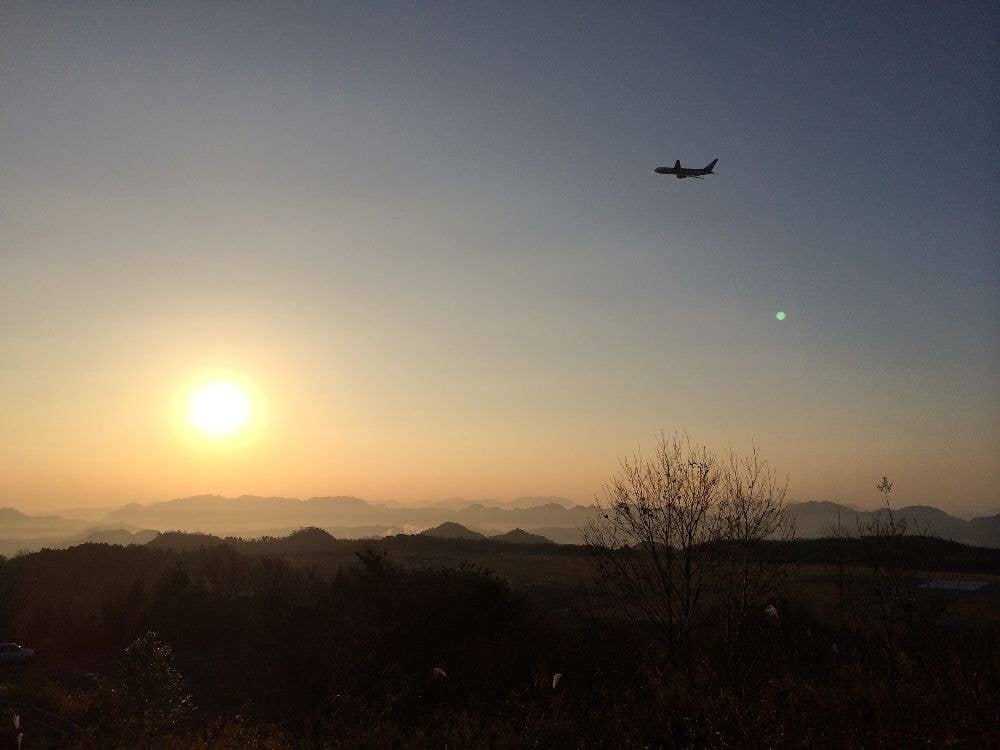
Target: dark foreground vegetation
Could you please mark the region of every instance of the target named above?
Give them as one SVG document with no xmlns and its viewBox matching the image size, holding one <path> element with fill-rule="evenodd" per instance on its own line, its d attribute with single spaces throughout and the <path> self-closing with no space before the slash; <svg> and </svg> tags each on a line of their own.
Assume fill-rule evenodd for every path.
<svg viewBox="0 0 1000 750">
<path fill-rule="evenodd" d="M 315 570 L 301 539 L 277 553 L 274 539 L 257 548 L 231 544 L 170 548 L 88 545 L 21 556 L 0 565 L 0 640 L 20 641 L 39 652 L 35 664 L 1 676 L 0 713 L 21 712 L 28 746 L 258 748 L 309 747 L 715 747 L 996 746 L 1000 660 L 997 598 L 984 596 L 985 610 L 957 620 L 948 594 L 929 594 L 908 582 L 897 601 L 889 640 L 880 598 L 870 587 L 884 580 L 861 565 L 845 572 L 835 565 L 849 540 L 770 546 L 781 557 L 805 560 L 808 576 L 791 571 L 784 593 L 747 618 L 739 663 L 733 662 L 721 622 L 702 621 L 682 651 L 669 651 L 650 622 L 616 615 L 613 594 L 579 589 L 570 610 L 547 608 L 483 568 L 456 562 L 475 555 L 475 543 L 420 539 L 413 544 L 453 562 L 425 568 L 406 555 L 399 540 L 353 550 L 351 565 L 324 568 L 324 553 L 314 553 Z M 955 560 L 964 570 L 997 571 L 997 551 L 970 552 L 958 545 Z M 575 557 L 571 549 L 552 559 L 524 546 L 503 550 L 484 542 L 496 559 L 521 554 L 527 566 Z M 947 544 L 913 538 L 906 541 L 908 557 L 932 547 L 947 571 Z M 809 586 L 818 562 L 825 562 L 824 587 L 839 597 L 827 603 Z"/>
</svg>

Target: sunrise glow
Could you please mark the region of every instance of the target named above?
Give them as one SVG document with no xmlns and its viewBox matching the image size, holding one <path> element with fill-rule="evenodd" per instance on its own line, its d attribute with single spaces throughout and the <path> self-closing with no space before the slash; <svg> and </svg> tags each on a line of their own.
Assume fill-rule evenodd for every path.
<svg viewBox="0 0 1000 750">
<path fill-rule="evenodd" d="M 225 382 L 207 384 L 198 389 L 191 399 L 189 415 L 192 424 L 203 434 L 214 436 L 224 436 L 232 434 L 244 427 L 250 416 L 250 402 L 245 393 L 235 385 Z"/>
</svg>

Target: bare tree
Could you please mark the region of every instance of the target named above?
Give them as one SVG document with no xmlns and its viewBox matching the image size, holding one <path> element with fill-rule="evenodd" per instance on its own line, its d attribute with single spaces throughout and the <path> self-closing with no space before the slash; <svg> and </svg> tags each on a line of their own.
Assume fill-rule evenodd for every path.
<svg viewBox="0 0 1000 750">
<path fill-rule="evenodd" d="M 660 631 L 672 655 L 690 646 L 693 633 L 709 612 L 724 609 L 727 633 L 735 644 L 742 636 L 748 612 L 773 594 L 778 578 L 760 554 L 760 543 L 787 528 L 784 510 L 784 487 L 777 484 L 772 470 L 756 451 L 747 459 L 730 458 L 722 463 L 710 449 L 677 435 L 667 439 L 662 433 L 651 456 L 626 459 L 596 500 L 602 515 L 590 524 L 585 536 L 599 575 L 631 616 L 648 621 Z"/>
<path fill-rule="evenodd" d="M 751 456 L 740 458 L 730 450 L 723 475 L 723 496 L 719 510 L 724 540 L 721 550 L 724 554 L 725 564 L 721 579 L 725 596 L 723 609 L 731 661 L 735 663 L 748 653 L 746 646 L 748 621 L 777 597 L 786 572 L 786 566 L 777 559 L 765 543 L 770 540 L 788 540 L 794 537 L 794 524 L 785 507 L 787 481 L 779 483 L 773 469 L 754 446 Z"/>
</svg>

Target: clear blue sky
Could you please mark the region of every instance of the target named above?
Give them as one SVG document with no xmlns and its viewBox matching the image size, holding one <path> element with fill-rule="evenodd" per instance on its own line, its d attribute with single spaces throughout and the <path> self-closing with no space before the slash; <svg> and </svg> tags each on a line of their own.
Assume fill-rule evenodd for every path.
<svg viewBox="0 0 1000 750">
<path fill-rule="evenodd" d="M 215 491 L 290 494 L 355 493 L 376 499 L 561 493 L 586 502 L 622 456 L 663 428 L 743 450 L 755 439 L 791 481 L 792 495 L 873 503 L 875 478 L 890 473 L 905 500 L 961 508 L 1000 505 L 1000 282 L 998 145 L 1000 12 L 990 3 L 619 4 L 615 3 L 5 3 L 0 6 L 0 464 L 0 502 L 42 506 Z M 238 374 L 265 395 L 270 425 L 256 447 L 198 456 L 164 425 L 173 390 L 211 370 Z M 683 182 L 652 173 L 659 164 L 704 165 L 716 157 L 716 176 Z"/>
</svg>

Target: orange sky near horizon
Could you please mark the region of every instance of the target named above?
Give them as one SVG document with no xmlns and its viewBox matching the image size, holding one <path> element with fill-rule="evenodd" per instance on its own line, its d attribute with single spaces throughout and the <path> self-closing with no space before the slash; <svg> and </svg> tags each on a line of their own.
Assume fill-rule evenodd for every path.
<svg viewBox="0 0 1000 750">
<path fill-rule="evenodd" d="M 613 409 L 598 409 L 601 383 L 589 377 L 538 383 L 515 397 L 501 383 L 475 382 L 471 372 L 430 387 L 432 376 L 416 389 L 414 374 L 359 367 L 360 357 L 333 357 L 321 366 L 309 366 L 307 352 L 283 342 L 279 325 L 269 335 L 260 327 L 252 345 L 224 344 L 225 367 L 206 357 L 193 366 L 177 366 L 189 346 L 211 350 L 224 329 L 187 336 L 181 326 L 165 320 L 161 334 L 144 340 L 131 337 L 132 350 L 121 350 L 122 329 L 109 332 L 105 351 L 90 351 L 70 381 L 43 370 L 17 383 L 21 406 L 2 415 L 5 443 L 0 454 L 0 503 L 29 512 L 57 512 L 62 508 L 157 501 L 199 494 L 290 496 L 356 495 L 367 499 L 417 503 L 456 497 L 505 499 L 528 495 L 561 495 L 581 504 L 590 502 L 625 454 L 654 444 L 659 430 L 688 429 L 691 437 L 719 451 L 748 452 L 755 441 L 780 474 L 789 476 L 789 499 L 828 499 L 867 507 L 878 503 L 875 481 L 885 473 L 896 482 L 896 499 L 902 504 L 932 504 L 946 509 L 991 508 L 997 459 L 987 451 L 952 450 L 944 437 L 920 440 L 912 431 L 889 446 L 881 443 L 879 419 L 865 417 L 861 409 L 821 411 L 806 405 L 801 379 L 777 376 L 773 389 L 717 394 L 706 384 L 703 399 L 642 383 Z M 237 383 L 250 398 L 251 416 L 247 427 L 230 436 L 208 437 L 197 432 L 189 418 L 190 397 L 199 384 L 221 381 Z M 802 403 L 794 418 L 774 413 L 777 389 Z M 357 354 L 364 344 L 357 340 L 347 347 Z M 895 418 L 912 426 L 912 418 L 900 413 Z M 14 387 L 6 373 L 0 383 Z"/>
</svg>

